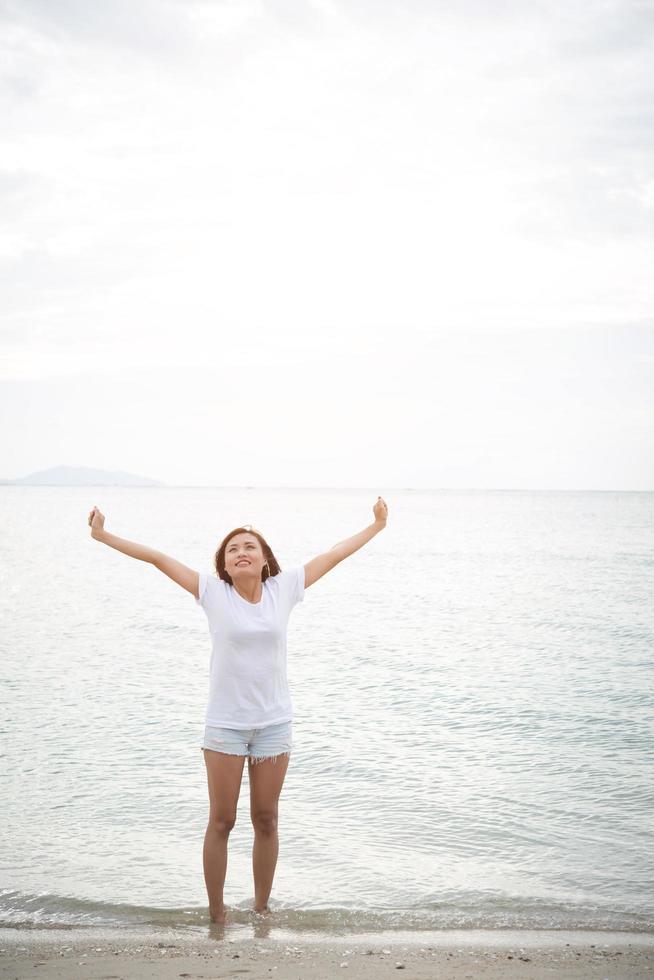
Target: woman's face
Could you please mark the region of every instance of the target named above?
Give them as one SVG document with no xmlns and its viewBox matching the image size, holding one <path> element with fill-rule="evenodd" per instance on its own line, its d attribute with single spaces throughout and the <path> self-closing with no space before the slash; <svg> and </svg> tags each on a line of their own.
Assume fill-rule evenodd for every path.
<svg viewBox="0 0 654 980">
<path fill-rule="evenodd" d="M 225 569 L 233 581 L 242 580 L 261 580 L 263 568 L 266 562 L 261 545 L 256 537 L 249 533 L 243 532 L 230 539 L 225 550 Z"/>
</svg>

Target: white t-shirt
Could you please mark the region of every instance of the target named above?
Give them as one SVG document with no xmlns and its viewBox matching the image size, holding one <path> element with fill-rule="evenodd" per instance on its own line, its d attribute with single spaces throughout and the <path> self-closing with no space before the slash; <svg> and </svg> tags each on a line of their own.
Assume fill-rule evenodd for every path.
<svg viewBox="0 0 654 980">
<path fill-rule="evenodd" d="M 203 608 L 207 616 L 212 643 L 209 698 L 205 720 L 206 724 L 237 729 L 259 728 L 292 720 L 293 711 L 287 677 L 287 658 L 286 635 L 289 616 L 293 607 L 304 598 L 305 579 L 304 566 L 300 565 L 267 578 L 262 585 L 262 597 L 259 603 L 251 603 L 242 597 L 233 586 L 216 576 L 199 573 L 199 598 L 194 601 Z"/>
</svg>

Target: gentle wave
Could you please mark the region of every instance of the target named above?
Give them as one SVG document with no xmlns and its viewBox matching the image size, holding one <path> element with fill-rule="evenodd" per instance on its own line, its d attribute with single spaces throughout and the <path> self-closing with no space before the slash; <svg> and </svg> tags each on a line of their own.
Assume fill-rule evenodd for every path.
<svg viewBox="0 0 654 980">
<path fill-rule="evenodd" d="M 561 904 L 497 894 L 479 893 L 417 907 L 387 908 L 375 910 L 340 907 L 308 908 L 292 908 L 271 899 L 270 906 L 274 914 L 271 925 L 296 932 L 314 932 L 334 935 L 364 932 L 408 931 L 458 929 L 506 929 L 591 930 L 651 932 L 654 927 L 654 918 L 632 910 L 586 905 Z M 0 928 L 50 929 L 150 927 L 154 929 L 196 927 L 206 926 L 209 922 L 207 908 L 161 908 L 123 904 L 101 903 L 50 894 L 30 895 L 10 890 L 0 891 Z M 242 924 L 250 923 L 250 906 L 245 902 L 229 906 L 231 923 Z"/>
</svg>

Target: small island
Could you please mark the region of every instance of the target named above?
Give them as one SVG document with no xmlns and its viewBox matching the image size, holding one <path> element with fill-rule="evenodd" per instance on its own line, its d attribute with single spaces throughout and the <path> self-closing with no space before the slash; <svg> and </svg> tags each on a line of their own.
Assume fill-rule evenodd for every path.
<svg viewBox="0 0 654 980">
<path fill-rule="evenodd" d="M 150 487 L 167 485 L 163 482 L 123 471 L 109 471 L 87 467 L 57 466 L 44 470 L 34 472 L 22 478 L 0 480 L 1 485 L 64 486 L 146 486 Z"/>
</svg>

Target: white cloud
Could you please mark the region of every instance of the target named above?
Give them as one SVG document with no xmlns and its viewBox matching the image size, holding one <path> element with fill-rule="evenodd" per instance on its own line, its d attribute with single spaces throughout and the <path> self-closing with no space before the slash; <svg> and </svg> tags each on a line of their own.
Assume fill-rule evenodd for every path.
<svg viewBox="0 0 654 980">
<path fill-rule="evenodd" d="M 601 356 L 601 337 L 652 332 L 652 47 L 648 8 L 636 3 L 495 5 L 457 4 L 332 2 L 87 4 L 6 3 L 1 194 L 5 224 L 0 240 L 0 369 L 8 417 L 20 416 L 21 441 L 6 441 L 7 476 L 43 466 L 44 443 L 17 400 L 22 389 L 42 411 L 47 391 L 65 400 L 73 417 L 100 396 L 96 378 L 150 377 L 151 402 L 165 407 L 171 397 L 170 370 L 181 370 L 188 400 L 199 372 L 214 393 L 248 375 L 249 421 L 255 427 L 268 390 L 302 408 L 304 439 L 300 459 L 290 424 L 274 458 L 283 462 L 275 481 L 309 483 L 325 457 L 346 482 L 364 479 L 368 462 L 404 484 L 440 485 L 443 472 L 470 481 L 574 480 L 574 463 L 543 465 L 544 445 L 512 452 L 523 431 L 544 432 L 551 409 L 545 349 L 581 343 L 589 366 Z M 620 348 L 618 380 L 603 393 L 615 441 L 643 425 L 653 400 L 643 387 L 631 409 L 630 348 Z M 593 393 L 591 415 L 572 393 L 593 390 L 583 371 L 570 382 L 559 437 L 575 443 L 607 427 Z M 88 457 L 88 441 L 60 435 L 48 443 L 56 462 L 103 464 Z M 153 475 L 170 479 L 170 426 L 156 434 L 150 419 Z M 124 431 L 114 409 L 102 423 L 115 468 L 126 469 Z M 381 411 L 388 436 L 378 461 L 361 462 L 358 448 Z M 506 338 L 520 338 L 524 357 L 532 358 L 529 390 L 516 386 Z M 576 479 L 613 480 L 613 470 L 598 447 Z M 121 396 L 136 429 L 146 416 L 135 381 Z M 652 452 L 644 447 L 628 479 L 652 482 Z M 439 447 L 426 460 L 423 441 L 444 416 L 451 428 L 438 430 Z M 493 465 L 472 446 L 480 417 Z M 211 464 L 185 464 L 188 479 L 210 480 Z M 472 372 L 464 354 L 472 337 L 484 359 Z M 200 457 L 201 444 L 181 421 L 178 436 Z"/>
</svg>

